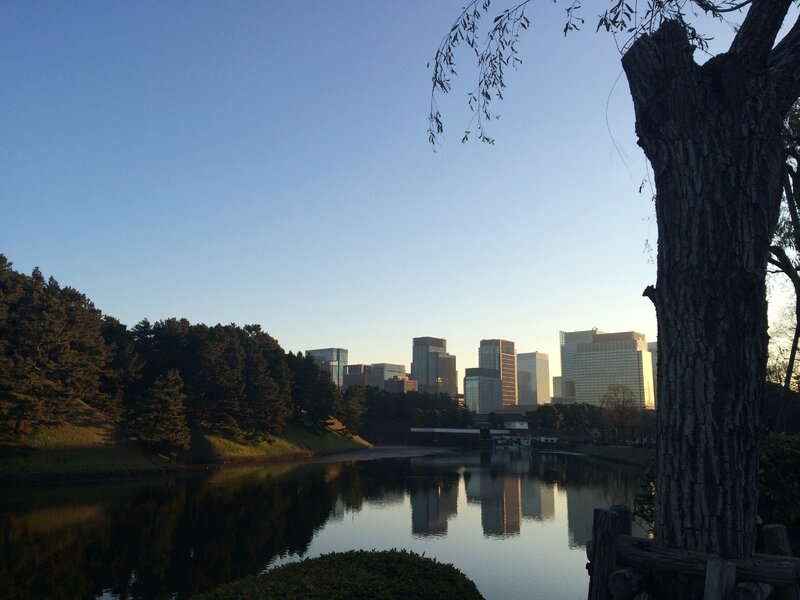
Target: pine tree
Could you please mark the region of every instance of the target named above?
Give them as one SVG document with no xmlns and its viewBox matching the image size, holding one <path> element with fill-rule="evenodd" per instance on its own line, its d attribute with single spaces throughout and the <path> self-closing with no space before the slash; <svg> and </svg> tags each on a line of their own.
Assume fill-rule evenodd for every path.
<svg viewBox="0 0 800 600">
<path fill-rule="evenodd" d="M 183 390 L 183 381 L 178 371 L 173 369 L 157 377 L 152 385 L 145 393 L 135 419 L 133 432 L 141 443 L 149 449 L 173 455 L 189 446 L 190 434 L 186 419 L 185 401 L 186 396 Z"/>
</svg>

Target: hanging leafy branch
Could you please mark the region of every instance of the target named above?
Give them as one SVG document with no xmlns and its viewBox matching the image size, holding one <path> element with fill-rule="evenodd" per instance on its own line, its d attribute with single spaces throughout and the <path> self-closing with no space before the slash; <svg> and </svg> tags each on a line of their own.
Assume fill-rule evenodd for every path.
<svg viewBox="0 0 800 600">
<path fill-rule="evenodd" d="M 457 49 L 464 43 L 473 51 L 478 69 L 476 86 L 468 95 L 468 105 L 472 116 L 460 141 L 465 142 L 475 133 L 481 142 L 493 144 L 494 140 L 486 131 L 487 122 L 499 117 L 492 109 L 492 100 L 503 100 L 507 69 L 516 69 L 522 61 L 517 54 L 521 31 L 529 28 L 531 23 L 525 12 L 531 0 L 524 0 L 497 13 L 481 40 L 479 28 L 482 19 L 489 16 L 492 0 L 472 0 L 463 8 L 438 46 L 433 59 L 427 66 L 433 70 L 428 129 L 428 140 L 435 147 L 444 131 L 443 119 L 437 103 L 437 95 L 449 93 L 452 88 L 452 78 L 457 76 L 455 55 Z M 635 0 L 611 0 L 607 9 L 599 15 L 596 30 L 604 29 L 615 36 L 626 36 L 619 48 L 623 54 L 640 35 L 654 32 L 665 20 L 677 21 L 683 26 L 695 48 L 705 49 L 710 38 L 703 36 L 688 20 L 687 15 L 696 17 L 700 12 L 722 20 L 725 14 L 738 11 L 750 4 L 753 0 L 649 0 L 642 6 Z M 566 20 L 563 30 L 565 35 L 581 29 L 585 21 L 580 15 L 582 8 L 581 0 L 569 0 L 565 5 Z"/>
</svg>

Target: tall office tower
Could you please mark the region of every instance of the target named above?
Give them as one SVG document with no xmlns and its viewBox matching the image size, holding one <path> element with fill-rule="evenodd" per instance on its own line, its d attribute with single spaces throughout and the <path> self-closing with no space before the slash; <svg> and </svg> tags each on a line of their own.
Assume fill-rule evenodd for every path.
<svg viewBox="0 0 800 600">
<path fill-rule="evenodd" d="M 562 376 L 555 376 L 552 378 L 553 390 L 553 397 L 563 397 L 562 390 Z"/>
<path fill-rule="evenodd" d="M 658 361 L 658 355 L 657 342 L 650 342 L 646 345 L 651 354 L 652 368 L 652 372 L 654 395 L 654 403 L 657 407 L 658 401 L 658 396 L 657 373 L 658 369 L 657 365 Z"/>
<path fill-rule="evenodd" d="M 590 343 L 594 335 L 603 333 L 594 328 L 590 330 L 569 332 L 560 331 L 561 378 L 561 394 L 556 396 L 567 398 L 575 398 L 575 356 L 577 352 L 577 346 L 582 343 Z"/>
<path fill-rule="evenodd" d="M 630 390 L 634 407 L 651 409 L 655 407 L 654 399 L 652 369 L 652 361 L 643 333 L 631 332 L 594 334 L 591 342 L 578 344 L 575 356 L 575 397 L 577 402 L 602 406 L 603 398 L 609 391 L 609 385 L 622 385 Z"/>
<path fill-rule="evenodd" d="M 426 337 L 413 338 L 411 373 L 411 379 L 419 382 L 419 388 L 421 392 L 438 393 L 447 393 L 453 395 L 457 394 L 457 382 L 456 357 L 447 353 L 446 348 L 446 340 L 442 338 Z"/>
<path fill-rule="evenodd" d="M 384 382 L 395 377 L 405 377 L 406 373 L 405 365 L 392 364 L 386 363 L 375 363 L 371 365 L 370 374 L 369 385 L 375 387 L 382 389 L 384 389 Z"/>
<path fill-rule="evenodd" d="M 549 367 L 549 356 L 543 352 L 517 353 L 518 405 L 523 406 L 533 406 L 547 404 L 551 402 Z"/>
<path fill-rule="evenodd" d="M 502 388 L 502 407 L 507 408 L 518 405 L 517 390 L 517 360 L 514 343 L 510 341 L 497 339 L 481 340 L 479 350 L 479 367 L 498 370 Z"/>
<path fill-rule="evenodd" d="M 358 365 L 347 365 L 345 368 L 345 372 L 343 382 L 343 387 L 346 388 L 356 385 L 365 386 L 370 385 L 370 365 L 356 364 Z"/>
<path fill-rule="evenodd" d="M 480 368 L 469 368 L 465 370 L 464 385 L 464 393 L 465 405 L 467 409 L 478 414 L 487 414 L 502 408 L 502 388 L 499 370 Z"/>
<path fill-rule="evenodd" d="M 453 396 L 457 395 L 457 380 L 456 355 L 438 353 L 436 356 L 436 370 L 435 374 L 436 390 L 437 393 L 445 393 Z"/>
<path fill-rule="evenodd" d="M 326 348 L 322 349 L 306 350 L 306 356 L 311 356 L 319 364 L 320 368 L 329 372 L 335 384 L 340 387 L 343 385 L 344 379 L 345 369 L 348 359 L 348 350 L 341 348 Z"/>
</svg>

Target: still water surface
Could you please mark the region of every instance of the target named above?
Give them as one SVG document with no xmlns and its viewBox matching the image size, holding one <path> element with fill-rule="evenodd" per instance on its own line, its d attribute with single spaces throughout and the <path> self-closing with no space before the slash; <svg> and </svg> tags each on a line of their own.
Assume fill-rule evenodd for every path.
<svg viewBox="0 0 800 600">
<path fill-rule="evenodd" d="M 583 457 L 522 451 L 460 453 L 414 458 L 292 465 L 232 467 L 124 482 L 37 487 L 5 486 L 0 492 L 0 598 L 185 598 L 228 581 L 283 563 L 340 550 L 406 548 L 455 565 L 474 581 L 487 599 L 572 600 L 587 597 L 585 541 L 591 536 L 592 508 L 621 503 L 631 505 L 636 486 L 637 470 L 593 462 Z"/>
</svg>

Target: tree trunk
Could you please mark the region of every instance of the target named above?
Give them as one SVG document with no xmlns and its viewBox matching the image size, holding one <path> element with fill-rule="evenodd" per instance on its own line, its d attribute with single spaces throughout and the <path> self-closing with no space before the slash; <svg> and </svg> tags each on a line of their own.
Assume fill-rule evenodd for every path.
<svg viewBox="0 0 800 600">
<path fill-rule="evenodd" d="M 652 164 L 657 192 L 658 252 L 656 287 L 647 292 L 656 307 L 658 322 L 658 363 L 656 541 L 661 546 L 714 553 L 726 557 L 747 557 L 755 548 L 758 411 L 763 400 L 767 352 L 767 330 L 765 280 L 770 243 L 779 213 L 782 158 L 781 132 L 782 118 L 767 71 L 740 64 L 732 53 L 719 55 L 702 66 L 695 64 L 685 30 L 677 22 L 666 22 L 656 33 L 639 38 L 622 59 L 635 106 L 638 141 Z"/>
</svg>

